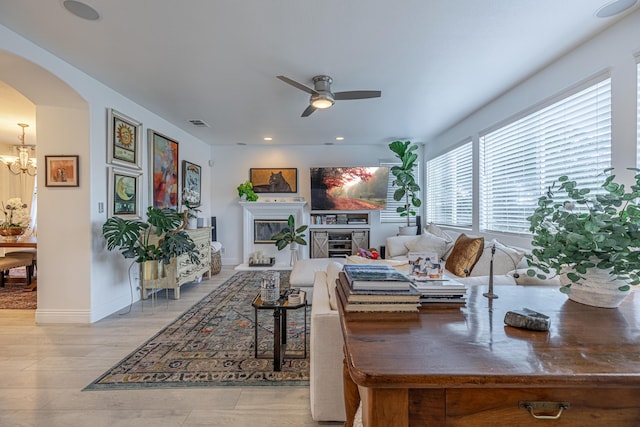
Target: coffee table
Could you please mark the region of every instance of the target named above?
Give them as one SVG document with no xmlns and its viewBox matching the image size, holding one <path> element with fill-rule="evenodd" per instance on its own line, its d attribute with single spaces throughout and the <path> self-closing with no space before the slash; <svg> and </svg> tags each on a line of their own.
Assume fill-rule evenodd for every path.
<svg viewBox="0 0 640 427">
<path fill-rule="evenodd" d="M 281 295 L 280 299 L 273 303 L 267 303 L 262 300 L 260 292 L 258 293 L 251 303 L 254 308 L 254 358 L 267 359 L 273 358 L 274 366 L 274 371 L 281 371 L 283 362 L 285 357 L 291 359 L 305 359 L 307 356 L 307 304 L 306 299 L 298 304 L 290 304 L 286 296 Z M 286 355 L 287 333 L 287 311 L 299 309 L 304 308 L 304 355 Z M 273 338 L 274 346 L 273 355 L 258 355 L 258 310 L 273 310 L 274 328 Z"/>
</svg>

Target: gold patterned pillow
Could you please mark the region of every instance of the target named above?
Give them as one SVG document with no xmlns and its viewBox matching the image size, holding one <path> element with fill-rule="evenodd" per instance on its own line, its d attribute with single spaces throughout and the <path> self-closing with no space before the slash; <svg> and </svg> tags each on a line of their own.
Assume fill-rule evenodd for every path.
<svg viewBox="0 0 640 427">
<path fill-rule="evenodd" d="M 484 238 L 482 237 L 473 238 L 469 237 L 463 233 L 458 238 L 455 243 L 452 251 L 446 261 L 445 268 L 450 272 L 461 277 L 467 277 L 482 254 L 484 247 Z"/>
</svg>

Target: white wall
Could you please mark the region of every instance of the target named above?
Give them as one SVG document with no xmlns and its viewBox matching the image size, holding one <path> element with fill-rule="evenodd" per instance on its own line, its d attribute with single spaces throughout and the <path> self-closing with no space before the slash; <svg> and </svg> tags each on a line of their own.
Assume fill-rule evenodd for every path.
<svg viewBox="0 0 640 427">
<path fill-rule="evenodd" d="M 612 81 L 612 165 L 616 170 L 617 175 L 628 183 L 632 182 L 632 174 L 626 168 L 635 167 L 637 138 L 636 133 L 637 120 L 636 105 L 636 56 L 640 51 L 640 10 L 618 23 L 557 60 L 522 83 L 426 144 L 425 158 L 428 159 L 438 155 L 467 138 L 472 137 L 474 142 L 474 149 L 477 154 L 479 134 L 484 130 L 502 121 L 554 96 L 600 72 L 609 71 Z M 506 235 L 493 236 L 520 246 L 529 246 L 529 239 Z M 475 202 L 473 233 L 478 231 L 477 195 Z M 476 165 L 474 172 L 474 186 L 478 184 L 478 170 Z M 569 174 L 571 164 L 568 158 L 567 166 Z"/>
<path fill-rule="evenodd" d="M 260 197 L 302 197 L 307 201 L 306 212 L 309 213 L 310 191 L 310 182 L 309 171 L 310 167 L 334 166 L 376 166 L 382 161 L 393 160 L 393 155 L 386 145 L 343 146 L 337 144 L 330 146 L 240 146 L 234 145 L 213 147 L 212 188 L 211 186 L 212 214 L 217 217 L 218 240 L 223 244 L 224 250 L 222 257 L 224 264 L 237 264 L 247 261 L 242 259 L 242 211 L 236 189 L 239 184 L 249 179 L 249 169 L 258 167 L 275 168 L 294 167 L 298 169 L 298 194 L 285 194 L 263 195 Z M 371 216 L 372 223 L 370 245 L 378 248 L 384 244 L 385 237 L 397 234 L 398 224 L 380 224 L 379 213 L 374 211 Z"/>
<path fill-rule="evenodd" d="M 44 154 L 78 154 L 80 158 L 79 188 L 49 188 L 44 186 L 44 173 L 38 173 L 39 200 L 38 205 L 38 307 L 35 320 L 40 323 L 83 323 L 94 322 L 129 305 L 130 291 L 127 275 L 128 264 L 119 254 L 106 252 L 101 230 L 107 214 L 98 212 L 98 203 L 107 203 L 107 166 L 106 162 L 107 108 L 113 108 L 143 123 L 143 172 L 148 170 L 146 131 L 151 128 L 179 141 L 179 161 L 188 160 L 203 166 L 203 197 L 202 214 L 208 218 L 210 210 L 211 179 L 210 170 L 205 166 L 210 158 L 211 150 L 209 145 L 193 137 L 32 43 L 0 25 L 0 78 L 30 99 L 36 106 L 38 137 L 38 165 L 44 165 Z M 150 187 L 145 184 L 143 192 L 145 211 Z M 139 299 L 139 292 L 133 291 L 134 300 Z"/>
</svg>

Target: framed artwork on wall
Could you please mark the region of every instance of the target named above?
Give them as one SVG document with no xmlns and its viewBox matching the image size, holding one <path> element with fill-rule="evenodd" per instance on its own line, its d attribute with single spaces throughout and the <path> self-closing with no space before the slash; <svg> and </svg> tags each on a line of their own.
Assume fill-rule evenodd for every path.
<svg viewBox="0 0 640 427">
<path fill-rule="evenodd" d="M 189 202 L 192 207 L 198 207 L 201 203 L 201 166 L 194 164 L 183 159 L 182 166 L 182 183 L 183 191 L 182 195 L 183 199 Z"/>
<path fill-rule="evenodd" d="M 297 168 L 250 168 L 250 180 L 253 186 L 253 191 L 256 193 L 297 193 Z"/>
<path fill-rule="evenodd" d="M 178 205 L 178 142 L 171 139 L 151 129 L 148 132 L 150 163 L 150 184 L 151 188 L 150 195 L 151 199 L 150 203 L 153 207 L 177 209 Z"/>
<path fill-rule="evenodd" d="M 108 180 L 108 216 L 118 216 L 127 219 L 142 218 L 142 172 L 123 168 L 109 167 Z"/>
<path fill-rule="evenodd" d="M 45 155 L 45 187 L 79 187 L 79 155 Z"/>
<path fill-rule="evenodd" d="M 107 153 L 108 163 L 135 169 L 141 169 L 141 158 L 142 124 L 135 120 L 113 109 L 108 109 L 108 134 Z"/>
</svg>

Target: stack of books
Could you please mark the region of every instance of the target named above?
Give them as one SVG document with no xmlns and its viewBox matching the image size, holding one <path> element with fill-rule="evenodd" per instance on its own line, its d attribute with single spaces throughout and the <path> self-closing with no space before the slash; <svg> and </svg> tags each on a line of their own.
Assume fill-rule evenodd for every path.
<svg viewBox="0 0 640 427">
<path fill-rule="evenodd" d="M 420 302 L 423 304 L 451 304 L 464 305 L 466 301 L 467 286 L 463 284 L 449 279 L 442 279 L 438 280 L 414 281 L 411 286 L 420 294 Z"/>
<path fill-rule="evenodd" d="M 411 289 L 411 282 L 408 277 L 394 269 L 390 266 L 382 264 L 346 264 L 344 267 L 344 272 L 350 285 L 353 290 L 387 290 L 398 291 L 402 290 L 406 291 Z"/>
<path fill-rule="evenodd" d="M 351 265 L 345 265 L 345 271 L 340 273 L 336 285 L 336 293 L 346 312 L 417 312 L 420 305 L 420 293 L 411 286 L 410 282 L 406 277 L 387 266 L 392 272 L 386 268 L 382 271 L 375 271 L 367 270 L 366 280 L 362 271 L 354 272 Z M 396 276 L 393 271 L 401 276 Z"/>
</svg>

